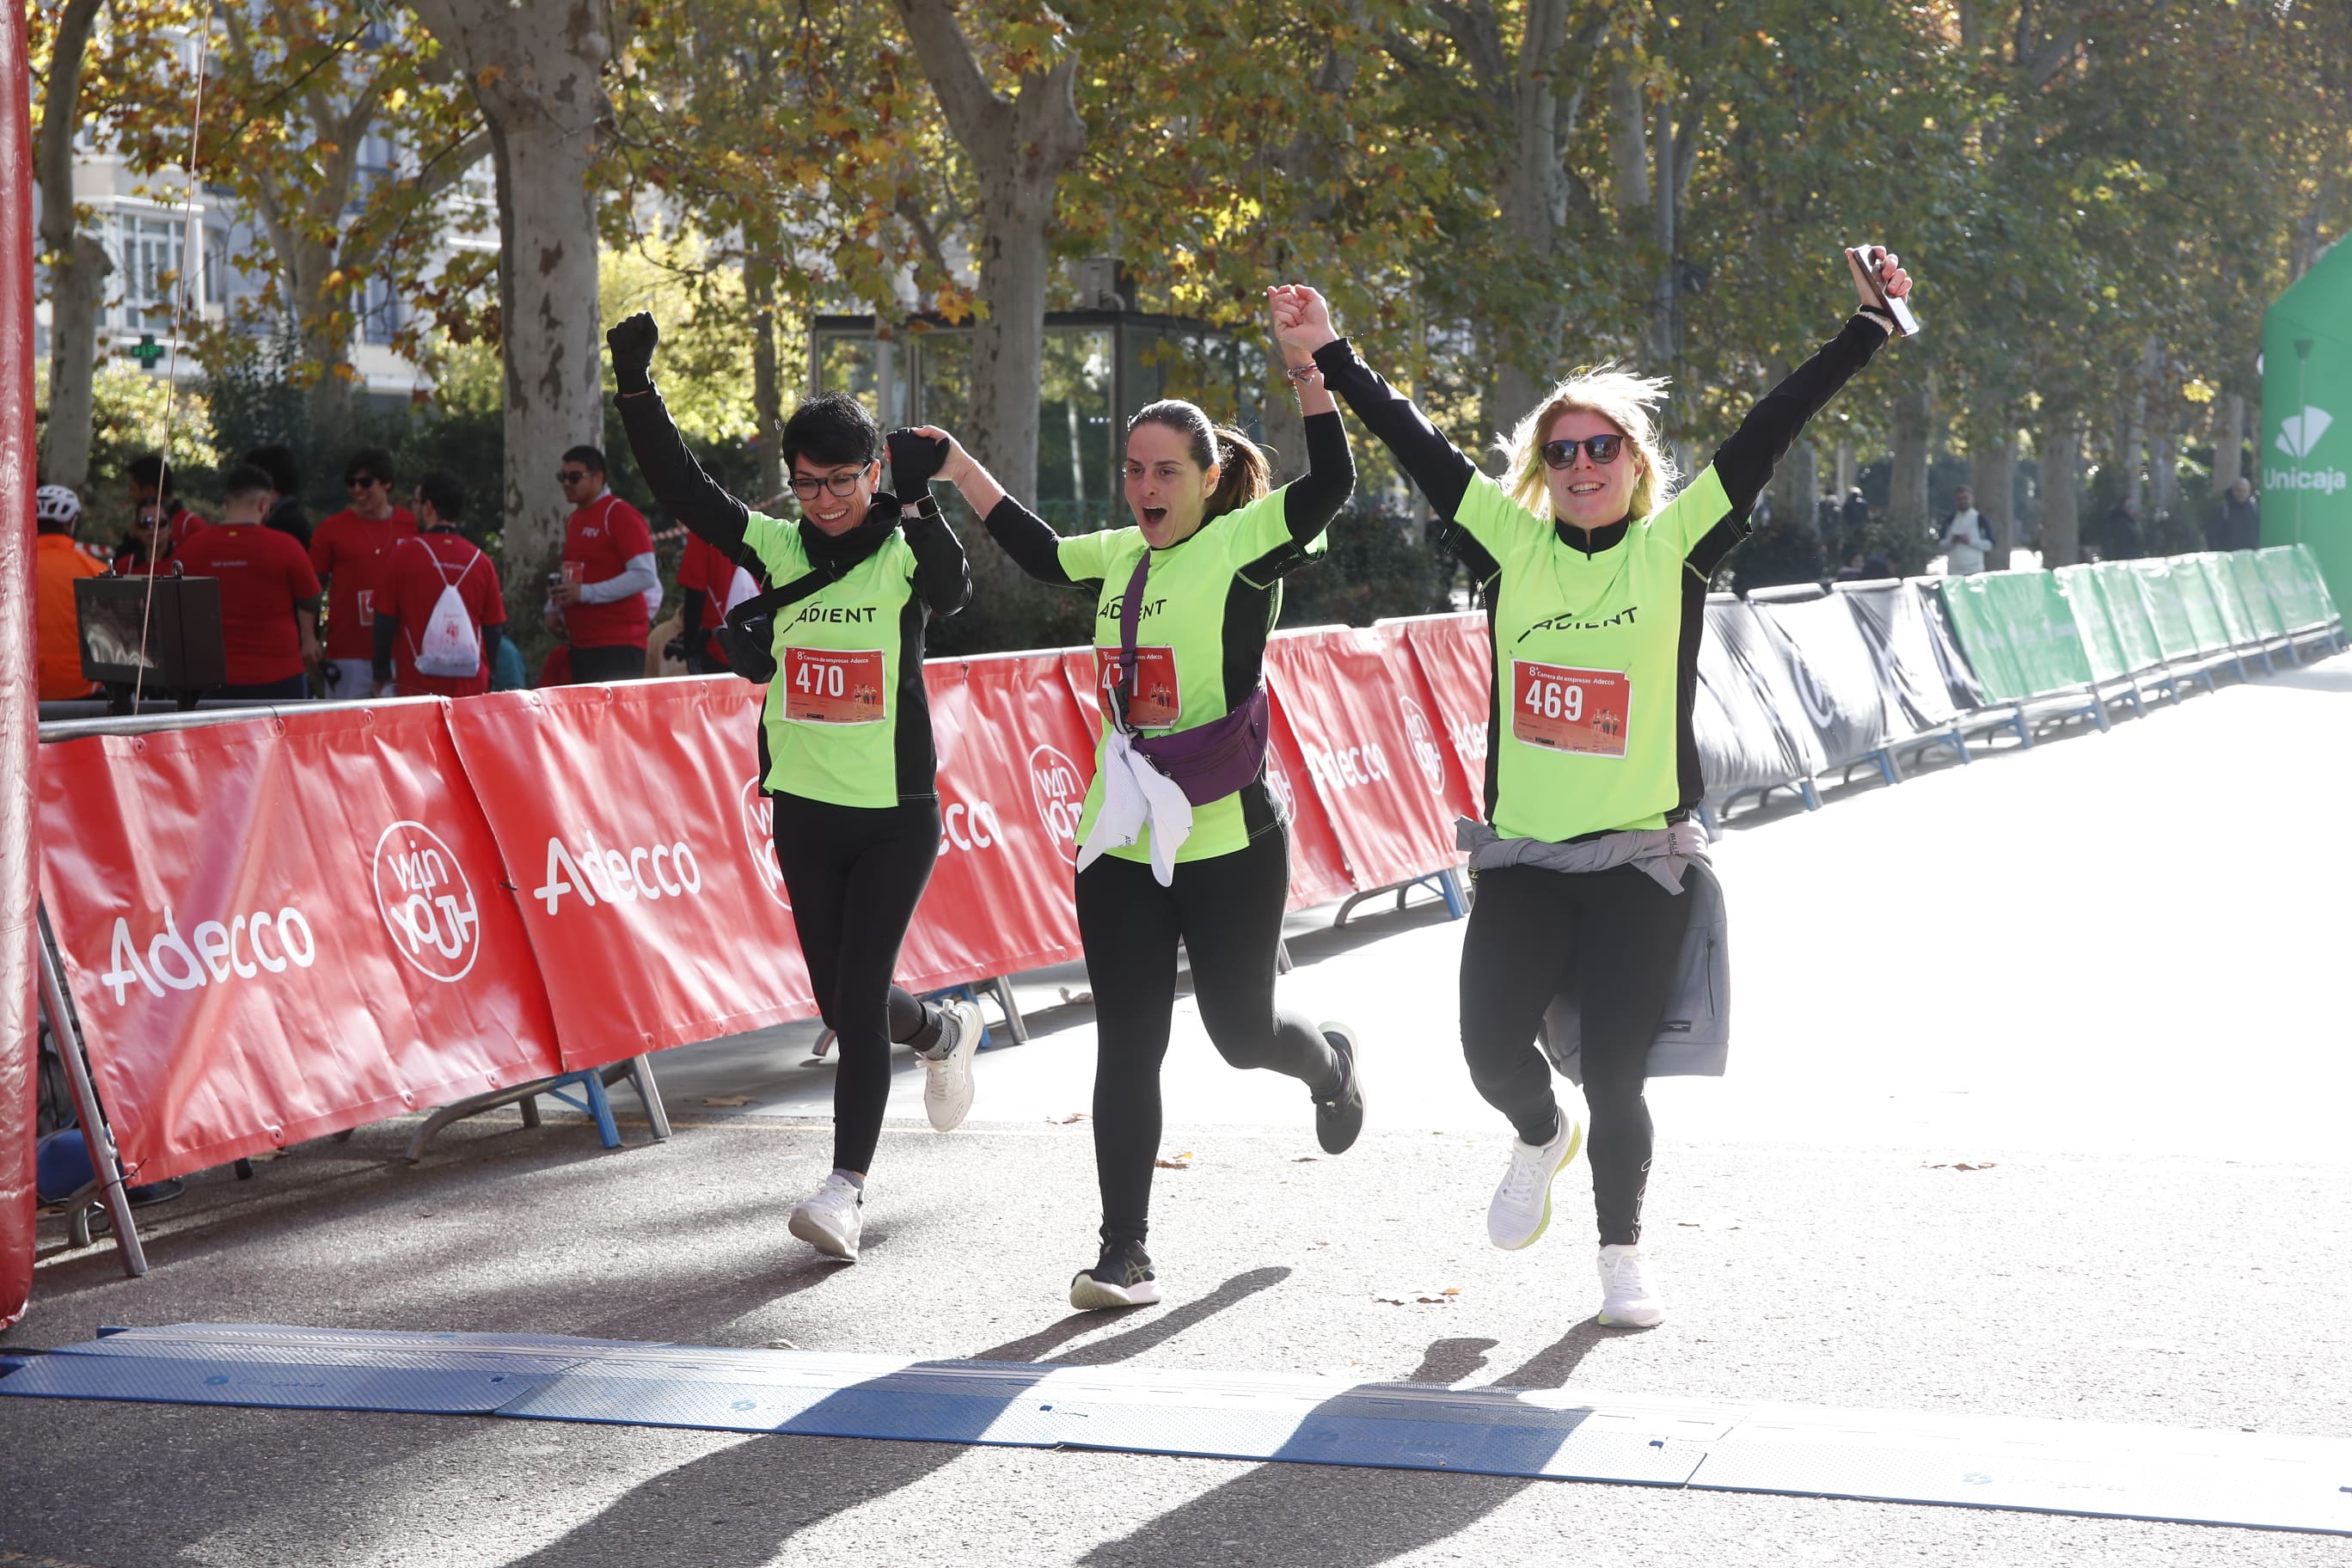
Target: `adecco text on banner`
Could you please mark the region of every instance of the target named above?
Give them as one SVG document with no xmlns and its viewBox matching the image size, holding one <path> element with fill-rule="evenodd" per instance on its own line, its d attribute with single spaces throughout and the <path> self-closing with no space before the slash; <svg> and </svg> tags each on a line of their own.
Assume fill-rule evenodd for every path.
<svg viewBox="0 0 2352 1568">
<path fill-rule="evenodd" d="M 437 982 L 456 983 L 469 973 L 479 952 L 480 912 L 458 857 L 439 836 L 419 822 L 402 820 L 390 825 L 380 837 L 373 854 L 373 882 L 378 910 L 398 953 L 413 967 Z"/>
<path fill-rule="evenodd" d="M 571 892 L 593 909 L 600 900 L 608 904 L 698 894 L 703 886 L 699 867 L 689 844 L 683 840 L 667 845 L 605 848 L 589 830 L 577 855 L 558 837 L 548 838 L 545 885 L 533 889 L 531 897 L 543 902 L 549 915 L 559 913 L 562 896 Z"/>
<path fill-rule="evenodd" d="M 1301 742 L 1301 746 L 1313 781 L 1329 785 L 1333 790 L 1344 790 L 1366 784 L 1388 780 L 1393 776 L 1383 749 L 1377 743 L 1326 748 Z"/>
<path fill-rule="evenodd" d="M 944 858 L 951 848 L 965 851 L 982 850 L 995 847 L 1003 835 L 992 805 L 984 801 L 972 805 L 956 801 L 944 804 L 941 815 L 942 831 L 938 855 Z"/>
<path fill-rule="evenodd" d="M 316 940 L 307 919 L 294 907 L 236 915 L 225 924 L 216 919 L 200 921 L 184 940 L 178 930 L 172 906 L 163 907 L 161 930 L 148 941 L 144 961 L 125 916 L 116 920 L 110 945 L 110 970 L 99 977 L 111 991 L 117 1006 L 125 1005 L 131 985 L 138 984 L 160 999 L 167 987 L 184 993 L 212 984 L 310 967 L 317 961 Z"/>
</svg>

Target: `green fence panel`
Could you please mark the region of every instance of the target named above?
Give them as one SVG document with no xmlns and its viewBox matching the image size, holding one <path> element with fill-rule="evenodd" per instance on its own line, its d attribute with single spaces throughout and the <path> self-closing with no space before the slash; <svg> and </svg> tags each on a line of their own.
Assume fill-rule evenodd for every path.
<svg viewBox="0 0 2352 1568">
<path fill-rule="evenodd" d="M 2333 621 L 2341 618 L 2316 558 L 2308 544 L 2299 542 L 2293 547 L 2295 566 L 2323 619 Z"/>
<path fill-rule="evenodd" d="M 2105 598 L 2127 668 L 2136 673 L 2161 667 L 2166 660 L 2149 607 L 2129 563 L 2119 561 L 2098 563 L 2091 569 Z"/>
<path fill-rule="evenodd" d="M 2230 574 L 2239 589 L 2241 598 L 2258 636 L 2266 642 L 2286 635 L 2284 620 L 2267 587 L 2253 552 L 2236 551 L 2226 553 L 2226 561 Z"/>
<path fill-rule="evenodd" d="M 2051 572 L 2014 571 L 1977 574 L 1947 582 L 1961 585 L 1959 594 L 1947 593 L 1947 605 L 1966 604 L 1967 625 L 1974 627 L 1974 642 L 1966 628 L 1960 633 L 1973 666 L 1979 643 L 1993 652 L 1995 662 L 2007 664 L 1999 695 L 2011 700 L 2084 687 L 2094 679 L 2074 614 Z"/>
<path fill-rule="evenodd" d="M 2210 654 L 2228 653 L 2234 645 L 2229 628 L 2201 569 L 2191 555 L 2166 558 L 2168 579 L 2185 608 L 2200 652 Z"/>
<path fill-rule="evenodd" d="M 2013 647 L 2007 621 L 1995 610 L 1990 600 L 1990 583 L 1993 574 L 1983 574 L 1945 578 L 1941 585 L 1947 614 L 1969 667 L 1990 701 L 2019 701 L 2032 694 Z"/>
<path fill-rule="evenodd" d="M 2261 640 L 2225 556 L 2219 552 L 2208 552 L 2179 559 L 2192 564 L 2205 583 L 2208 591 L 2223 621 L 2225 632 L 2233 647 L 2242 647 Z"/>
<path fill-rule="evenodd" d="M 2286 628 L 2299 632 L 2324 622 L 2328 616 L 2314 597 L 2298 567 L 2294 546 L 2276 546 L 2252 552 Z"/>
<path fill-rule="evenodd" d="M 2084 653 L 2095 679 L 2104 682 L 2122 678 L 2130 672 L 2093 566 L 2079 564 L 2058 568 L 2053 574 L 2060 592 L 2067 600 L 2082 639 Z"/>
<path fill-rule="evenodd" d="M 2199 651 L 2195 632 L 2175 584 L 2171 582 L 2168 563 L 2161 560 L 2140 559 L 2125 562 L 2138 587 L 2164 658 L 2168 661 L 2193 658 Z"/>
</svg>

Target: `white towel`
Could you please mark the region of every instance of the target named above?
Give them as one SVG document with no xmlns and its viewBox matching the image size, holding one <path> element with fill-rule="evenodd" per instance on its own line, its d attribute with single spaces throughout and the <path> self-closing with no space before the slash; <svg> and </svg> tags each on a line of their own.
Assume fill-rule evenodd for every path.
<svg viewBox="0 0 2352 1568">
<path fill-rule="evenodd" d="M 1115 730 L 1108 737 L 1100 770 L 1104 789 L 1102 805 L 1078 855 L 1077 869 L 1082 871 L 1108 848 L 1134 845 L 1148 826 L 1150 833 L 1150 856 L 1155 879 L 1162 887 L 1171 885 L 1176 855 L 1192 832 L 1192 809 L 1181 786 L 1131 748 L 1129 735 Z"/>
</svg>

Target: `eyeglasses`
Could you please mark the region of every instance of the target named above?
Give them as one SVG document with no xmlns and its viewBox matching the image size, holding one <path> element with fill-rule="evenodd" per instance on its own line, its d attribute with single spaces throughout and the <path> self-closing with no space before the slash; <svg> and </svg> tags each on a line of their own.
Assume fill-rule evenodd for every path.
<svg viewBox="0 0 2352 1568">
<path fill-rule="evenodd" d="M 1622 450 L 1626 438 L 1622 433 L 1604 433 L 1580 439 L 1559 439 L 1544 443 L 1538 449 L 1543 461 L 1553 469 L 1567 469 L 1572 465 L 1580 446 L 1596 465 L 1604 465 L 1613 462 Z"/>
<path fill-rule="evenodd" d="M 558 478 L 560 482 L 566 485 L 580 483 L 589 478 L 589 471 L 583 469 L 567 469 L 559 471 Z"/>
<path fill-rule="evenodd" d="M 794 474 L 788 483 L 794 494 L 803 499 L 814 498 L 821 487 L 838 498 L 853 495 L 867 470 L 866 466 L 856 468 L 840 470 L 823 478 Z"/>
<path fill-rule="evenodd" d="M 347 489 L 368 489 L 387 481 L 381 480 L 372 475 L 359 474 L 346 477 L 344 482 Z"/>
</svg>

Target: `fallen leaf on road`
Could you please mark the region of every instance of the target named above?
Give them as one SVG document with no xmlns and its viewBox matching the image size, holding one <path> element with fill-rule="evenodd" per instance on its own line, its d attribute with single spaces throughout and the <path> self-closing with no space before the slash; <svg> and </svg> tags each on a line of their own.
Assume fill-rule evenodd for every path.
<svg viewBox="0 0 2352 1568">
<path fill-rule="evenodd" d="M 1049 1121 L 1064 1125 L 1072 1124 L 1090 1119 L 1090 1111 L 1075 1111 L 1057 1118 L 1048 1118 Z"/>
<path fill-rule="evenodd" d="M 1176 1170 L 1192 1169 L 1192 1152 L 1188 1151 L 1171 1157 L 1165 1157 L 1155 1160 L 1155 1167 L 1160 1168 Z"/>
<path fill-rule="evenodd" d="M 1293 1159 L 1292 1163 L 1317 1163 L 1319 1157 L 1310 1156 L 1300 1156 Z"/>
<path fill-rule="evenodd" d="M 1376 1295 L 1374 1300 L 1389 1304 L 1452 1304 L 1459 1294 L 1459 1288 L 1445 1288 L 1441 1289 L 1408 1290 L 1395 1293 Z"/>
<path fill-rule="evenodd" d="M 706 1097 L 702 1102 L 709 1107 L 740 1107 L 746 1106 L 752 1102 L 751 1097 L 742 1095 L 723 1097 Z"/>
<path fill-rule="evenodd" d="M 799 1348 L 795 1342 L 788 1339 L 778 1338 L 765 1342 L 765 1348 L 795 1351 Z"/>
<path fill-rule="evenodd" d="M 1930 1164 L 1925 1168 L 1938 1169 L 1949 1169 L 1960 1172 L 1969 1172 L 1994 1169 L 1997 1163 L 1984 1162 L 1976 1163 L 1943 1163 Z"/>
<path fill-rule="evenodd" d="M 1073 992 L 1069 987 L 1059 987 L 1059 994 L 1064 1004 L 1072 1005 L 1089 1005 L 1094 1001 L 1093 992 L 1087 991 Z"/>
</svg>

